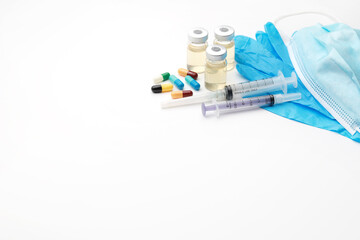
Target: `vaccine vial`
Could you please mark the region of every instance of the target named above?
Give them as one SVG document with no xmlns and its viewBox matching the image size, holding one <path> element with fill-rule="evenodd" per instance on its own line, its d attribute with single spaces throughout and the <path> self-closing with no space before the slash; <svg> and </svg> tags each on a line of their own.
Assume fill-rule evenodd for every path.
<svg viewBox="0 0 360 240">
<path fill-rule="evenodd" d="M 226 48 L 220 45 L 211 45 L 213 46 L 209 46 L 206 50 L 206 54 L 205 77 L 205 87 L 209 90 L 213 91 L 225 88 L 226 82 L 227 68 L 227 64 L 226 60 L 227 52 Z"/>
<path fill-rule="evenodd" d="M 187 49 L 187 69 L 194 72 L 199 73 L 203 73 L 205 69 L 206 57 L 206 53 L 208 34 L 207 30 L 206 30 L 202 28 L 193 28 L 195 29 L 190 30 L 188 34 L 188 39 L 189 41 Z"/>
<path fill-rule="evenodd" d="M 235 32 L 233 28 L 232 27 L 223 25 L 218 27 L 214 29 L 215 37 L 214 44 L 224 46 L 227 50 L 227 59 L 226 57 L 227 63 L 227 71 L 232 70 L 235 66 L 235 49 L 234 38 Z"/>
</svg>

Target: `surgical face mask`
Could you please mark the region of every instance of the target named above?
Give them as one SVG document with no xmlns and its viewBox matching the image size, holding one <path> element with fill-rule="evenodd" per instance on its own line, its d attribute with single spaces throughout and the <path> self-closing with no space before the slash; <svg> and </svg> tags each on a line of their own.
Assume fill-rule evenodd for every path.
<svg viewBox="0 0 360 240">
<path fill-rule="evenodd" d="M 333 24 L 325 26 L 319 24 L 296 31 L 292 36 L 287 47 L 288 47 L 290 58 L 299 77 L 304 85 L 317 100 L 352 136 L 356 131 L 360 132 L 360 31 L 352 28 L 346 24 L 338 23 Z"/>
</svg>

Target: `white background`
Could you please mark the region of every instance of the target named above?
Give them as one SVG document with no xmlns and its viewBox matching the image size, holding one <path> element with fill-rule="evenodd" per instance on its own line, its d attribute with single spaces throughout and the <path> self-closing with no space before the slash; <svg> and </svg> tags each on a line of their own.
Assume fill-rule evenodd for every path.
<svg viewBox="0 0 360 240">
<path fill-rule="evenodd" d="M 321 10 L 337 17 L 354 27 L 359 28 L 358 1 L 344 0 L 262 1 L 258 0 L 234 1 L 9 1 L 0 1 L 0 239 L 205 239 L 348 239 L 360 239 L 360 145 L 340 135 L 298 123 L 261 110 L 229 115 L 219 119 L 202 117 L 199 106 L 164 110 L 160 110 L 160 102 L 171 98 L 169 94 L 151 94 L 152 77 L 167 71 L 176 73 L 177 68 L 186 66 L 187 30 L 198 25 L 208 29 L 212 38 L 212 28 L 222 24 L 232 25 L 238 34 L 252 36 L 268 22 L 283 14 L 306 10 Z M 229 76 L 229 82 L 237 82 L 242 78 L 234 70 Z M 304 24 L 298 17 L 289 25 Z"/>
</svg>

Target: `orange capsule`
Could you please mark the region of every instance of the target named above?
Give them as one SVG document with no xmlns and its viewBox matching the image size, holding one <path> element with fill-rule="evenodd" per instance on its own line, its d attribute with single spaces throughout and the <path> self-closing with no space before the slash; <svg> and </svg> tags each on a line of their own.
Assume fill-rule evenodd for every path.
<svg viewBox="0 0 360 240">
<path fill-rule="evenodd" d="M 198 74 L 197 73 L 183 68 L 179 68 L 178 71 L 179 75 L 183 77 L 186 77 L 187 75 L 192 77 L 192 78 L 196 80 L 198 78 Z"/>
<path fill-rule="evenodd" d="M 175 91 L 171 92 L 171 95 L 173 99 L 184 98 L 184 97 L 188 97 L 193 95 L 193 92 L 190 90 L 183 90 L 181 91 Z"/>
</svg>

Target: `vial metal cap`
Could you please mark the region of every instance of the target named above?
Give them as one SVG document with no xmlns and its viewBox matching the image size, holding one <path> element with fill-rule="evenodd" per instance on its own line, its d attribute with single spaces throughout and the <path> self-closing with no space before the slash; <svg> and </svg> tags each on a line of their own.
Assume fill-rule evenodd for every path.
<svg viewBox="0 0 360 240">
<path fill-rule="evenodd" d="M 193 43 L 205 43 L 207 41 L 208 37 L 208 31 L 202 28 L 194 28 L 189 31 L 188 36 L 189 41 Z"/>
<path fill-rule="evenodd" d="M 229 26 L 223 25 L 218 27 L 214 29 L 215 37 L 215 38 L 220 41 L 230 41 L 234 38 L 235 32 L 233 28 Z"/>
<path fill-rule="evenodd" d="M 213 61 L 221 61 L 225 59 L 227 55 L 227 51 L 226 48 L 220 45 L 212 45 L 208 47 L 207 46 L 206 53 L 207 59 Z"/>
</svg>

